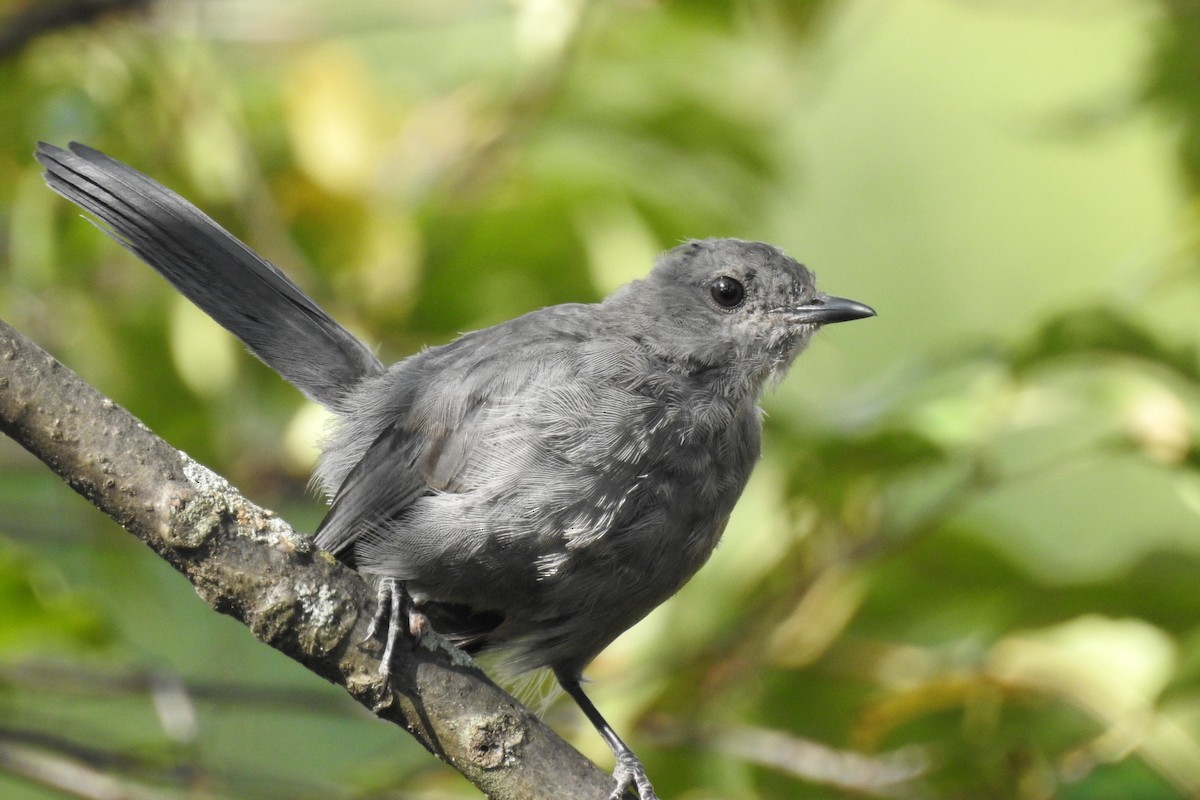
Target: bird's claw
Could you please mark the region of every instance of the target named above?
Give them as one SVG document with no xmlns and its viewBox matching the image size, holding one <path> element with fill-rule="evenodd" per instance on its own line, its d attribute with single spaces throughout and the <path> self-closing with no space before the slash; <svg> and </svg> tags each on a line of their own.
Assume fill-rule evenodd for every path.
<svg viewBox="0 0 1200 800">
<path fill-rule="evenodd" d="M 386 618 L 387 630 L 384 636 L 385 647 L 381 659 L 379 672 L 386 682 L 390 675 L 395 646 L 402 629 L 417 643 L 429 628 L 428 618 L 417 609 L 403 582 L 394 578 L 386 577 L 381 580 L 377 594 L 377 606 L 371 621 L 364 641 L 377 638 Z"/>
<path fill-rule="evenodd" d="M 618 754 L 616 766 L 613 773 L 613 777 L 617 785 L 608 800 L 624 800 L 629 789 L 636 788 L 638 797 L 642 800 L 659 800 L 655 792 L 643 766 L 639 759 L 630 752 Z"/>
</svg>

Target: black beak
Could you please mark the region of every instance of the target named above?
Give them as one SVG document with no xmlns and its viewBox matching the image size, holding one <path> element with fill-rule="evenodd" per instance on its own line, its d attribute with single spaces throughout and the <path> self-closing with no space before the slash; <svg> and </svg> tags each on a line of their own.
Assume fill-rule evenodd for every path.
<svg viewBox="0 0 1200 800">
<path fill-rule="evenodd" d="M 813 324 L 820 325 L 855 320 L 875 316 L 876 312 L 870 306 L 845 298 L 820 294 L 811 302 L 789 310 L 789 314 L 794 322 L 801 324 Z"/>
</svg>

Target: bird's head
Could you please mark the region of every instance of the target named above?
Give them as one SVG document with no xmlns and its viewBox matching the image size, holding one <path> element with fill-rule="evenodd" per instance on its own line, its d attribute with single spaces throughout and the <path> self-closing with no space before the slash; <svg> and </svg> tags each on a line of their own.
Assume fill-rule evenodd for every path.
<svg viewBox="0 0 1200 800">
<path fill-rule="evenodd" d="M 663 254 L 648 277 L 622 287 L 605 303 L 626 316 L 626 321 L 647 344 L 672 361 L 695 365 L 695 370 L 718 370 L 726 380 L 742 384 L 756 394 L 770 380 L 780 378 L 822 325 L 874 316 L 874 310 L 863 304 L 817 291 L 812 271 L 769 244 L 731 239 L 708 239 L 687 242 Z"/>
</svg>

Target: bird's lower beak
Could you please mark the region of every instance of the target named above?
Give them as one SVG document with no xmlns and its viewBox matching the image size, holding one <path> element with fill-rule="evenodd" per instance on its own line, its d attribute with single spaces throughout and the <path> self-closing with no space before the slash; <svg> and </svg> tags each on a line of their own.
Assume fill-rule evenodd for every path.
<svg viewBox="0 0 1200 800">
<path fill-rule="evenodd" d="M 870 306 L 845 298 L 820 294 L 811 302 L 789 310 L 789 314 L 794 322 L 801 324 L 811 324 L 820 325 L 855 320 L 875 316 L 876 312 Z"/>
</svg>

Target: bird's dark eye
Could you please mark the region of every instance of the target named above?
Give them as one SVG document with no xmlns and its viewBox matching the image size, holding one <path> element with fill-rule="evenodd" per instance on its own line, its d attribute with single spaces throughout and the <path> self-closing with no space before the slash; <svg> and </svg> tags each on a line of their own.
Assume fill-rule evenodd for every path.
<svg viewBox="0 0 1200 800">
<path fill-rule="evenodd" d="M 733 278 L 726 276 L 721 276 L 712 281 L 710 288 L 712 298 L 721 307 L 730 309 L 738 306 L 743 302 L 745 295 L 743 284 Z"/>
</svg>

